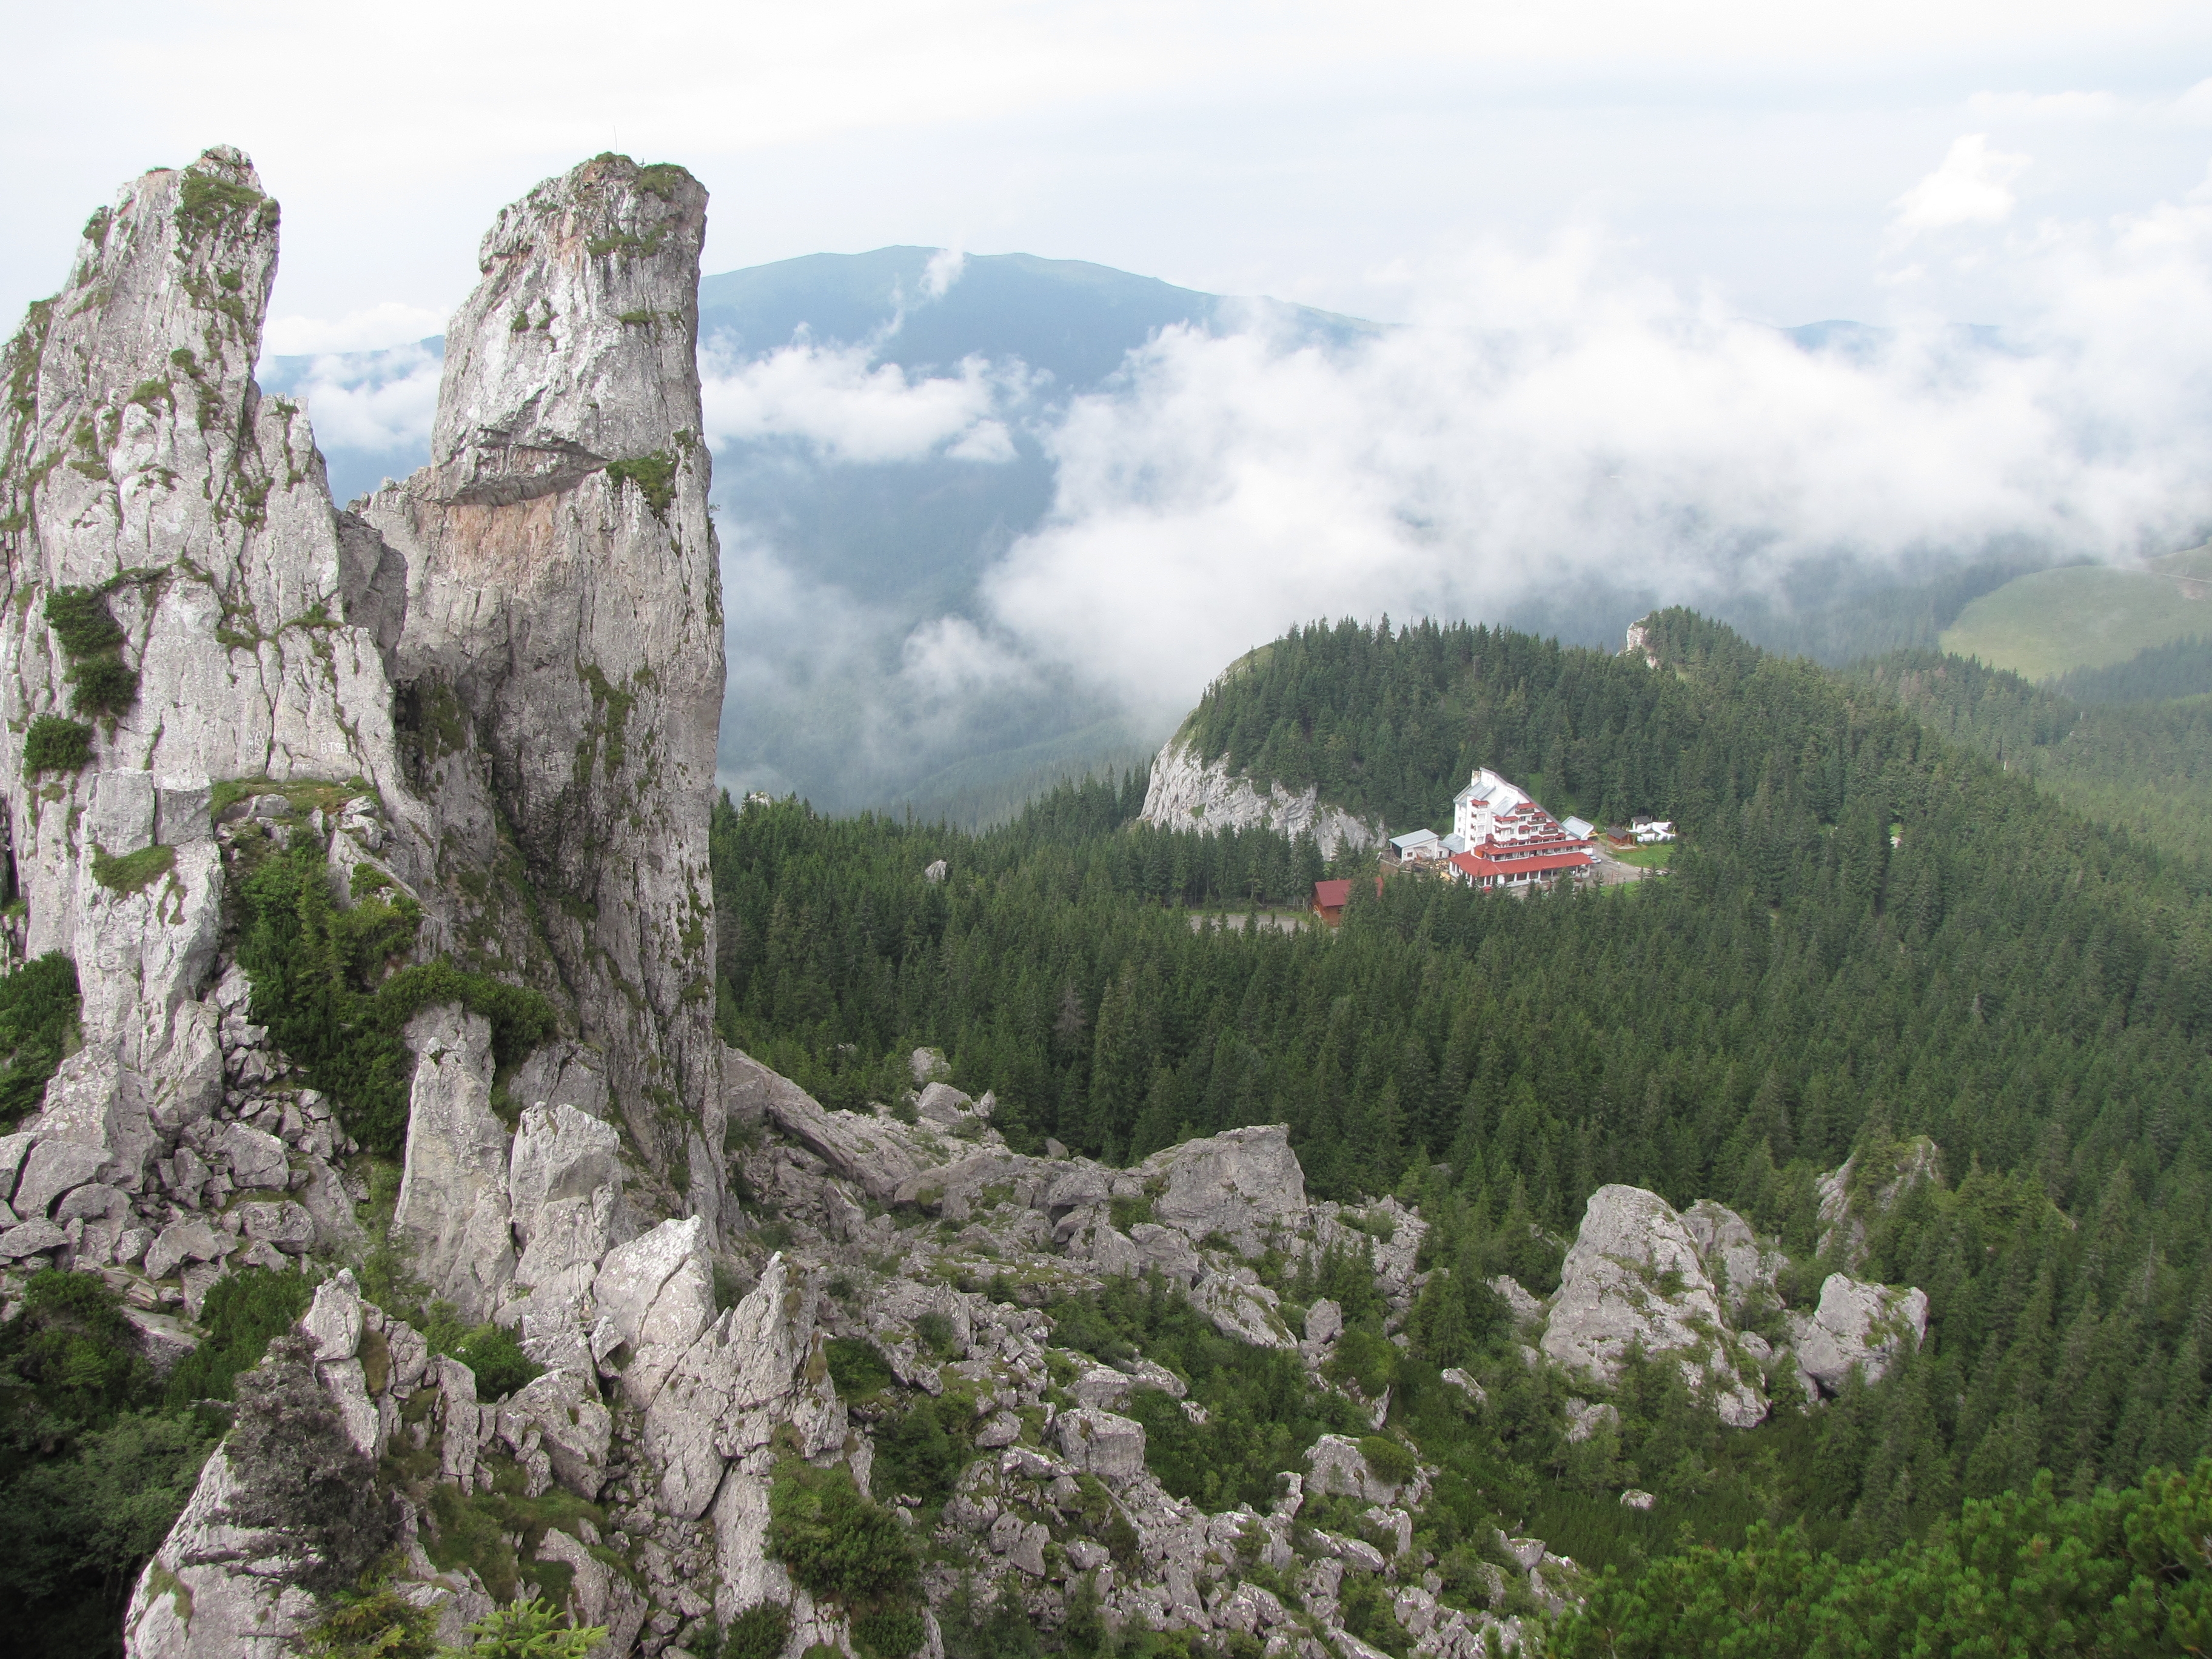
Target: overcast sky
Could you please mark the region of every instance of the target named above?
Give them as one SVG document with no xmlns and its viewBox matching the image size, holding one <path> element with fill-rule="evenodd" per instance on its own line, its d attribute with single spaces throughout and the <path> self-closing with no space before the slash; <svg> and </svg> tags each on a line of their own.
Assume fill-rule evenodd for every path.
<svg viewBox="0 0 2212 1659">
<path fill-rule="evenodd" d="M 1216 292 L 1262 293 L 1385 319 L 1409 313 L 1436 274 L 1486 246 L 1534 252 L 1565 230 L 1601 233 L 1615 262 L 1747 317 L 1781 321 L 1935 314 L 2005 323 L 2018 303 L 1989 248 L 1931 260 L 1916 238 L 1962 224 L 2021 237 L 2203 198 L 2212 145 L 2212 7 L 2170 0 L 1878 0 L 1846 6 L 1740 0 L 1381 4 L 913 0 L 514 6 L 392 0 L 372 9 L 126 1 L 84 10 L 7 0 L 0 302 L 9 314 L 58 285 L 79 224 L 125 177 L 223 140 L 247 148 L 285 210 L 276 349 L 389 343 L 434 327 L 472 283 L 474 245 L 495 208 L 580 157 L 607 148 L 690 166 L 714 193 L 708 270 L 902 242 L 1087 258 Z"/>
</svg>

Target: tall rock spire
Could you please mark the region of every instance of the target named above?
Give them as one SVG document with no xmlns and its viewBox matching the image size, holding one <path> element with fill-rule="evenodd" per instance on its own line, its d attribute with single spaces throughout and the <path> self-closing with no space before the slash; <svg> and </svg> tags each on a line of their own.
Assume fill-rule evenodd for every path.
<svg viewBox="0 0 2212 1659">
<path fill-rule="evenodd" d="M 7 402 L 0 417 L 0 782 L 12 896 L 24 902 L 8 941 L 14 951 L 72 956 L 83 988 L 83 1043 L 49 1087 L 42 1133 L 103 1152 L 102 1180 L 136 1192 L 153 1148 L 221 1103 L 223 1076 L 212 1015 L 196 999 L 219 941 L 222 881 L 208 813 L 211 783 L 225 780 L 362 780 L 390 799 L 404 839 L 428 848 L 427 817 L 402 795 L 383 651 L 397 641 L 397 609 L 368 618 L 372 592 L 398 599 L 398 569 L 372 541 L 343 534 L 303 410 L 258 393 L 252 377 L 276 259 L 278 213 L 243 154 L 218 146 L 182 169 L 155 169 L 131 182 L 88 223 L 64 292 L 35 307 L 6 352 Z M 135 881 L 103 861 L 137 854 Z"/>
<path fill-rule="evenodd" d="M 636 1142 L 712 1217 L 721 1126 L 720 1046 L 713 1035 L 712 903 L 706 839 L 724 669 L 718 568 L 696 364 L 696 292 L 707 193 L 686 171 L 605 155 L 543 185 L 501 212 L 480 247 L 481 283 L 452 322 L 430 465 L 363 502 L 362 515 L 406 561 L 408 617 L 397 655 L 404 738 L 441 823 L 440 871 L 452 912 L 449 949 L 564 994 Z"/>
</svg>

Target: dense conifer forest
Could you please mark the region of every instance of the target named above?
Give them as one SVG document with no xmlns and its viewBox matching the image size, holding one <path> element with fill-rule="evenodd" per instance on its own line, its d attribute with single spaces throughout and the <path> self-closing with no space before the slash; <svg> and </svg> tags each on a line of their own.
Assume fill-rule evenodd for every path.
<svg viewBox="0 0 2212 1659">
<path fill-rule="evenodd" d="M 2077 672 L 2038 687 L 2011 672 L 1929 652 L 1902 652 L 1855 666 L 1853 675 L 1896 700 L 1946 739 L 1985 754 L 2006 769 L 2026 773 L 2046 792 L 2095 821 L 2123 829 L 2137 841 L 2203 860 L 2212 859 L 2212 696 L 2205 695 L 2212 655 L 2200 641 L 2154 648 L 2114 669 Z"/>
<path fill-rule="evenodd" d="M 1407 823 L 1436 821 L 1474 763 L 1531 782 L 1555 811 L 1672 816 L 1686 830 L 1668 878 L 1630 887 L 1504 900 L 1411 876 L 1356 896 L 1340 931 L 1236 926 L 1256 902 L 1299 904 L 1322 863 L 1312 848 L 1261 833 L 1201 837 L 1133 826 L 1141 781 L 1066 786 L 1004 829 L 975 836 L 908 822 L 823 819 L 793 802 L 718 806 L 714 840 L 723 1030 L 836 1104 L 883 1098 L 913 1046 L 941 1045 L 965 1089 L 997 1091 L 1008 1137 L 1125 1158 L 1228 1126 L 1287 1121 L 1315 1191 L 1340 1197 L 1397 1190 L 1436 1219 L 1426 1265 L 1444 1267 L 1402 1352 L 1372 1335 L 1373 1384 L 1395 1383 L 1392 1410 L 1465 1486 L 1466 1512 L 1533 1526 L 1589 1564 L 1641 1571 L 1680 1542 L 1607 1499 L 1627 1466 L 1707 1543 L 1741 1549 L 1753 1523 L 1795 1526 L 1790 1546 L 1875 1562 L 1961 1526 L 1961 1504 L 2029 1492 L 2040 1469 L 2076 1504 L 2203 1453 L 2212 1329 L 2212 1128 L 2207 1116 L 2212 912 L 2202 866 L 2081 816 L 1995 759 L 1936 733 L 1884 687 L 1763 654 L 1724 629 L 1680 611 L 1656 617 L 1646 662 L 1475 627 L 1299 629 L 1217 684 L 1186 729 L 1206 751 Z M 1793 1301 L 1820 1283 L 1814 1176 L 1856 1152 L 1872 1168 L 1920 1134 L 1941 1146 L 1942 1180 L 1917 1188 L 1874 1227 L 1864 1276 L 1928 1289 L 1931 1339 L 1885 1383 L 1746 1433 L 1717 1430 L 1655 1374 L 1624 1391 L 1620 1431 L 1569 1448 L 1529 1393 L 1486 1275 L 1505 1271 L 1546 1291 L 1589 1192 L 1610 1181 L 1733 1204 L 1790 1251 Z M 1432 1379 L 1452 1363 L 1473 1366 L 1507 1405 L 1463 1425 Z"/>
</svg>

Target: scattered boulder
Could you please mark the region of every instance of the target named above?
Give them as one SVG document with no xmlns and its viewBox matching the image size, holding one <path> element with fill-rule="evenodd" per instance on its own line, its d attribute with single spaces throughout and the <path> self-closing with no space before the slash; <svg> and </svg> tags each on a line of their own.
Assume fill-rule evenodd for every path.
<svg viewBox="0 0 2212 1659">
<path fill-rule="evenodd" d="M 1577 1237 L 1563 1267 L 1561 1288 L 1552 1306 L 1540 1343 L 1543 1352 L 1571 1370 L 1608 1387 L 1618 1383 L 1627 1353 L 1637 1347 L 1648 1355 L 1677 1354 L 1692 1384 L 1729 1426 L 1749 1426 L 1763 1419 L 1768 1406 L 1757 1378 L 1740 1376 L 1723 1335 L 1727 1321 L 1692 1236 L 1673 1209 L 1652 1192 L 1610 1184 L 1590 1195 Z"/>
<path fill-rule="evenodd" d="M 551 1474 L 562 1486 L 588 1501 L 596 1499 L 604 1483 L 612 1432 L 612 1417 L 589 1380 L 574 1371 L 556 1369 L 536 1377 L 497 1406 L 494 1428 L 496 1435 L 520 1456 L 541 1449 L 548 1456 Z"/>
<path fill-rule="evenodd" d="M 822 1159 L 840 1176 L 855 1182 L 874 1200 L 891 1200 L 907 1179 L 944 1160 L 894 1121 L 823 1108 L 799 1086 L 738 1051 L 725 1050 L 724 1097 L 727 1115 L 739 1121 L 766 1120 Z"/>
<path fill-rule="evenodd" d="M 1619 1427 L 1619 1411 L 1611 1402 L 1592 1402 L 1571 1396 L 1565 1403 L 1568 1421 L 1566 1437 L 1570 1443 L 1579 1443 L 1588 1440 L 1604 1429 Z"/>
<path fill-rule="evenodd" d="M 1272 1288 L 1231 1273 L 1212 1272 L 1204 1275 L 1190 1294 L 1193 1306 L 1206 1316 L 1219 1332 L 1256 1346 L 1291 1349 L 1297 1346 L 1281 1322 L 1278 1312 L 1280 1299 Z"/>
<path fill-rule="evenodd" d="M 1371 1467 L 1358 1442 L 1344 1436 L 1332 1434 L 1322 1436 L 1307 1452 L 1308 1472 L 1304 1477 L 1305 1490 L 1316 1493 L 1340 1494 L 1383 1505 L 1395 1504 L 1404 1484 L 1384 1478 Z"/>
<path fill-rule="evenodd" d="M 970 1097 L 944 1082 L 930 1082 L 922 1087 L 915 1100 L 915 1111 L 921 1121 L 954 1128 L 975 1117 L 973 1101 Z"/>
<path fill-rule="evenodd" d="M 304 1253 L 314 1244 L 317 1227 L 310 1213 L 297 1202 L 253 1202 L 239 1207 L 242 1231 L 247 1238 L 267 1243 L 277 1250 L 291 1255 Z"/>
<path fill-rule="evenodd" d="M 1540 1324 L 1544 1317 L 1544 1304 L 1512 1277 L 1502 1274 L 1495 1276 L 1488 1281 L 1490 1286 L 1506 1304 L 1517 1328 L 1525 1328 Z"/>
<path fill-rule="evenodd" d="M 1146 1433 L 1141 1425 L 1132 1420 L 1102 1410 L 1082 1408 L 1061 1413 L 1054 1425 L 1058 1443 L 1070 1466 L 1109 1482 L 1122 1482 L 1135 1479 L 1145 1472 Z"/>
<path fill-rule="evenodd" d="M 204 1220 L 195 1218 L 174 1223 L 161 1231 L 147 1250 L 143 1268 L 149 1278 L 157 1279 L 167 1278 L 185 1263 L 213 1261 L 230 1249 L 231 1240 Z"/>
<path fill-rule="evenodd" d="M 1157 1272 L 1188 1287 L 1195 1285 L 1205 1271 L 1205 1265 L 1189 1241 L 1180 1232 L 1153 1222 L 1139 1222 L 1133 1224 L 1127 1234 L 1135 1249 L 1139 1272 Z"/>
<path fill-rule="evenodd" d="M 108 1152 L 100 1146 L 54 1138 L 40 1139 L 26 1157 L 9 1200 L 17 1215 L 27 1219 L 45 1216 L 54 1200 L 72 1189 L 98 1178 L 110 1161 Z"/>
<path fill-rule="evenodd" d="M 227 1166 L 233 1186 L 240 1189 L 287 1189 L 291 1174 L 286 1146 L 277 1135 L 235 1121 L 222 1125 L 215 1146 Z M 489 1024 L 485 1026 L 488 1053 Z"/>
<path fill-rule="evenodd" d="M 41 1216 L 19 1224 L 0 1235 L 0 1259 L 16 1261 L 61 1249 L 68 1243 L 67 1233 L 59 1226 Z"/>
<path fill-rule="evenodd" d="M 137 1334 L 141 1350 L 156 1376 L 166 1377 L 179 1361 L 196 1349 L 200 1340 L 179 1322 L 169 1316 L 125 1304 L 121 1313 Z"/>
<path fill-rule="evenodd" d="M 1487 1403 L 1488 1395 L 1483 1386 L 1462 1367 L 1446 1369 L 1441 1375 L 1443 1381 L 1460 1389 L 1472 1403 L 1480 1406 Z"/>
<path fill-rule="evenodd" d="M 1797 1366 L 1808 1395 L 1833 1396 L 1856 1368 L 1868 1383 L 1881 1380 L 1905 1352 L 1917 1348 L 1925 1334 L 1929 1306 L 1925 1291 L 1860 1282 L 1838 1272 L 1825 1280 L 1818 1308 L 1810 1316 L 1798 1312 L 1789 1315 Z"/>
</svg>

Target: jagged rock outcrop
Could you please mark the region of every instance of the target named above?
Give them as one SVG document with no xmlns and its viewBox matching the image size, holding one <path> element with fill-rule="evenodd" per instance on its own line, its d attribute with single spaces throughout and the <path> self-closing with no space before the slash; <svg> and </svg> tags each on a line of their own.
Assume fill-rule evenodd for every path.
<svg viewBox="0 0 2212 1659">
<path fill-rule="evenodd" d="M 1153 763 L 1140 821 L 1164 828 L 1210 831 L 1265 828 L 1291 837 L 1310 834 L 1326 858 L 1343 849 L 1361 850 L 1381 843 L 1381 829 L 1340 808 L 1320 802 L 1316 786 L 1294 793 L 1277 781 L 1263 794 L 1248 775 L 1230 774 L 1225 757 L 1206 761 L 1178 734 L 1165 744 Z"/>
<path fill-rule="evenodd" d="M 704 836 L 721 677 L 720 603 L 692 348 L 704 193 L 683 171 L 601 157 L 506 211 L 484 244 L 485 280 L 453 329 L 433 466 L 349 515 L 333 510 L 304 412 L 257 392 L 251 377 L 276 256 L 276 212 L 242 155 L 221 149 L 135 181 L 89 228 L 68 287 L 9 348 L 9 403 L 0 416 L 0 538 L 12 606 L 0 634 L 0 798 L 23 915 L 14 951 L 64 950 L 78 965 L 84 1042 L 54 1079 L 9 1190 L 7 1259 L 127 1265 L 176 1218 L 257 1188 L 291 1195 L 296 1210 L 252 1215 L 250 1235 L 179 1270 L 187 1311 L 230 1264 L 298 1253 L 304 1215 L 325 1248 L 359 1237 L 330 1110 L 270 1046 L 222 934 L 226 872 L 250 848 L 312 836 L 327 849 L 336 904 L 381 887 L 421 905 L 420 958 L 443 953 L 546 991 L 568 1025 L 511 1079 L 519 1097 L 617 1119 L 684 1209 L 720 1225 L 725 1054 L 709 1028 L 712 915 Z M 479 1205 L 504 1157 L 481 1019 L 430 1043 L 462 1059 L 417 1068 L 416 1139 L 400 1224 L 432 1291 L 476 1318 L 503 1306 L 515 1258 L 507 1218 Z M 618 1193 L 606 1216 L 555 1216 L 525 1291 L 638 1229 Z"/>
<path fill-rule="evenodd" d="M 1866 1259 L 1868 1219 L 1885 1213 L 1915 1187 L 1940 1178 L 1941 1152 L 1927 1136 L 1916 1136 L 1876 1154 L 1875 1167 L 1863 1167 L 1863 1152 L 1854 1152 L 1841 1166 L 1818 1177 L 1820 1234 L 1816 1247 L 1819 1255 L 1842 1260 L 1847 1271 L 1856 1271 Z"/>
<path fill-rule="evenodd" d="M 1776 1278 L 1787 1263 L 1786 1255 L 1778 1248 L 1761 1244 L 1748 1224 L 1735 1212 L 1711 1200 L 1699 1200 L 1681 1213 L 1682 1225 L 1692 1242 L 1733 1323 L 1741 1322 L 1747 1311 L 1766 1305 L 1778 1305 Z"/>
<path fill-rule="evenodd" d="M 1679 1354 L 1686 1378 L 1730 1426 L 1747 1426 L 1763 1419 L 1772 1380 L 1793 1373 L 1810 1401 L 1834 1395 L 1854 1368 L 1875 1382 L 1925 1334 L 1929 1299 L 1921 1290 L 1866 1284 L 1837 1273 L 1826 1280 L 1817 1310 L 1784 1310 L 1778 1278 L 1788 1260 L 1771 1241 L 1761 1241 L 1741 1216 L 1708 1199 L 1678 1215 L 1656 1195 L 1638 1188 L 1611 1185 L 1593 1194 L 1544 1320 L 1541 1351 L 1579 1376 L 1610 1388 L 1632 1347 L 1649 1355 Z M 1570 1401 L 1569 1439 L 1588 1439 L 1614 1410 L 1607 1403 Z M 1778 1316 L 1791 1335 L 1787 1346 L 1774 1346 L 1748 1325 Z M 1912 1160 L 1916 1168 L 1933 1168 L 1931 1160 Z"/>
<path fill-rule="evenodd" d="M 491 1033 L 489 1020 L 450 1005 L 425 1009 L 405 1029 L 406 1046 L 416 1058 L 403 1177 L 393 1218 L 394 1230 L 410 1245 L 416 1268 L 471 1323 L 488 1318 L 515 1270 L 508 1189 L 508 1133 L 491 1110 Z"/>
<path fill-rule="evenodd" d="M 394 1235 L 434 1294 L 514 1325 L 546 1374 L 489 1415 L 458 1365 L 403 1363 L 414 1333 L 373 1310 L 348 1321 L 318 1300 L 319 1382 L 362 1450 L 382 1450 L 423 1387 L 440 1397 L 407 1431 L 435 1438 L 445 1478 L 480 1486 L 485 1455 L 592 1490 L 623 1454 L 599 1372 L 612 1334 L 625 1361 L 618 1409 L 649 1414 L 648 1382 L 680 1374 L 715 1324 L 714 1249 L 724 1186 L 722 1054 L 708 1026 L 712 922 L 704 834 L 721 677 L 720 606 L 691 337 L 704 193 L 683 172 L 603 158 L 544 186 L 504 216 L 485 245 L 486 281 L 454 330 L 434 466 L 385 495 L 381 522 L 334 511 L 304 410 L 258 392 L 251 377 L 276 258 L 276 211 L 243 155 L 219 149 L 134 181 L 89 224 L 66 288 L 9 347 L 0 428 L 0 542 L 9 604 L 0 635 L 0 833 L 12 899 L 0 967 L 58 949 L 77 966 L 83 1040 L 0 1154 L 0 1254 L 12 1277 L 50 1263 L 104 1270 L 125 1292 L 149 1353 L 172 1364 L 223 1275 L 357 1251 L 367 1175 L 336 1113 L 272 1042 L 224 932 L 224 885 L 275 842 L 326 854 L 335 907 L 380 890 L 420 903 L 419 961 L 441 953 L 548 991 L 566 1027 L 506 1079 L 526 1112 L 514 1139 L 492 1109 L 490 1028 L 454 1006 L 428 1007 L 410 1024 L 410 1124 Z M 280 1537 L 247 1536 L 223 1518 L 227 1461 L 218 1458 L 133 1607 L 134 1652 L 273 1651 L 303 1615 Z M 690 1249 L 630 1330 L 594 1299 L 609 1261 L 673 1206 Z M 597 1535 L 550 1543 L 629 1648 L 647 1604 L 608 1578 Z M 815 1374 L 793 1385 L 793 1420 L 827 1411 Z"/>
<path fill-rule="evenodd" d="M 417 778 L 439 814 L 441 876 L 456 911 L 453 942 L 568 994 L 581 1036 L 601 1057 L 614 1107 L 657 1169 L 690 1170 L 689 1206 L 715 1222 L 723 1115 L 720 1045 L 712 1030 L 712 899 L 705 842 L 724 671 L 719 572 L 696 362 L 698 266 L 707 193 L 684 169 L 607 155 L 580 166 L 502 210 L 478 252 L 483 279 L 450 325 L 429 466 L 360 503 L 361 519 L 404 559 L 407 617 L 395 654 L 402 703 L 414 713 Z M 481 900 L 457 884 L 472 872 L 496 878 Z"/>
<path fill-rule="evenodd" d="M 571 1105 L 538 1103 L 526 1109 L 520 1117 L 508 1158 L 506 1200 L 514 1246 L 519 1251 L 510 1288 L 510 1306 L 527 1297 L 520 1315 L 533 1341 L 546 1340 L 534 1333 L 584 1329 L 582 1310 L 602 1260 L 628 1231 L 620 1194 L 624 1177 L 619 1138 L 611 1126 Z"/>
<path fill-rule="evenodd" d="M 1574 1245 L 1568 1254 L 1540 1343 L 1543 1352 L 1577 1373 L 1612 1386 L 1632 1347 L 1651 1356 L 1678 1355 L 1686 1379 L 1700 1395 L 1712 1400 L 1723 1423 L 1746 1427 L 1764 1419 L 1768 1405 L 1758 1373 L 1747 1370 L 1734 1348 L 1720 1301 L 1694 1239 L 1681 1218 L 1658 1196 L 1639 1188 L 1611 1184 L 1591 1194 Z"/>
<path fill-rule="evenodd" d="M 318 1601 L 298 1582 L 307 1565 L 297 1535 L 286 1529 L 241 1523 L 237 1513 L 246 1475 L 225 1447 L 204 1468 L 191 1499 L 137 1584 L 125 1622 L 125 1649 L 137 1659 L 272 1659 L 294 1651 L 297 1636 L 318 1614 Z M 362 1458 L 373 1461 L 400 1433 L 423 1443 L 434 1419 L 468 1413 L 471 1443 L 480 1408 L 469 1380 L 465 1401 L 452 1392 L 453 1378 L 469 1379 L 465 1366 L 429 1363 L 427 1344 L 412 1329 L 362 1301 L 349 1273 L 322 1285 L 300 1328 L 313 1350 L 315 1379 Z M 419 1603 L 441 1610 L 441 1633 L 450 1639 L 491 1604 L 472 1577 L 435 1574 L 417 1547 Z M 434 1413 L 407 1413 L 404 1408 L 426 1385 L 434 1397 Z M 403 1413 L 416 1418 L 412 1430 L 400 1427 Z"/>
<path fill-rule="evenodd" d="M 1837 1395 L 1855 1368 L 1869 1383 L 1880 1381 L 1904 1353 L 1917 1349 L 1925 1334 L 1929 1305 L 1923 1291 L 1863 1283 L 1838 1272 L 1825 1279 L 1818 1306 L 1812 1314 L 1791 1313 L 1788 1316 L 1798 1372 L 1808 1398 Z"/>
<path fill-rule="evenodd" d="M 603 1254 L 585 1291 L 544 1314 L 531 1348 L 549 1368 L 502 1401 L 481 1401 L 468 1367 L 429 1355 L 423 1338 L 361 1299 L 348 1273 L 322 1285 L 301 1327 L 314 1347 L 317 1376 L 360 1453 L 372 1459 L 396 1449 L 435 1453 L 435 1474 L 398 1489 L 417 1527 L 434 1484 L 484 1492 L 510 1463 L 532 1496 L 557 1484 L 592 1500 L 620 1474 L 622 1513 L 640 1533 L 651 1597 L 727 1617 L 769 1590 L 790 1598 L 791 1586 L 763 1555 L 768 1475 L 776 1455 L 829 1458 L 857 1454 L 859 1479 L 866 1484 L 866 1442 L 855 1443 L 822 1358 L 817 1286 L 772 1256 L 756 1286 L 719 1315 L 703 1218 L 672 1219 Z M 220 1455 L 137 1590 L 128 1629 L 131 1653 L 170 1659 L 263 1649 L 224 1647 L 246 1630 L 272 1655 L 289 1649 L 317 1607 L 297 1589 L 298 1560 L 286 1534 L 241 1532 L 224 1518 L 234 1472 Z M 622 1178 L 595 1135 L 543 1109 L 510 1163 L 520 1182 L 495 1183 L 500 1212 L 536 1214 L 582 1199 L 605 1207 L 607 1185 Z M 651 1600 L 592 1553 L 597 1534 L 538 1546 L 535 1561 L 573 1567 L 579 1554 L 596 1565 L 571 1585 L 578 1612 L 615 1626 L 610 1652 L 627 1653 L 653 1611 Z M 455 1610 L 451 1636 L 465 1612 L 488 1604 L 472 1572 L 440 1571 L 416 1546 L 402 1576 L 410 1590 Z M 802 1628 L 835 1641 L 836 1623 L 802 1607 Z M 595 1194 L 548 1197 L 597 1170 L 605 1178 Z"/>
</svg>

